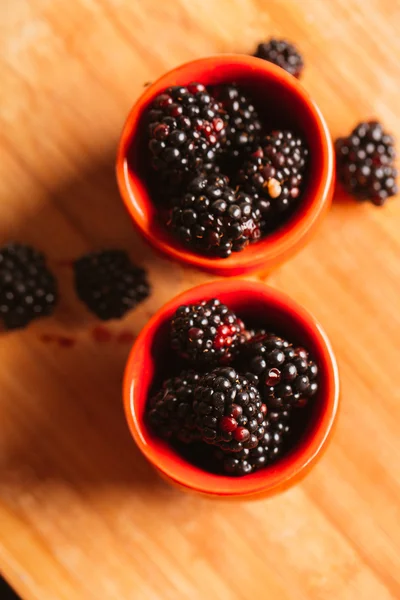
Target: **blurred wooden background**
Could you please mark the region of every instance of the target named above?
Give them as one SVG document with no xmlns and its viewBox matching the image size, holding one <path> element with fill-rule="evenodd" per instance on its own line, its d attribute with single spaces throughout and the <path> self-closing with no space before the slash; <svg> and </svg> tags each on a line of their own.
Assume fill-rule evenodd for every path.
<svg viewBox="0 0 400 600">
<path fill-rule="evenodd" d="M 288 264 L 273 273 L 268 282 L 292 294 L 322 321 L 337 352 L 342 376 L 342 408 L 336 436 L 323 460 L 299 487 L 268 501 L 228 504 L 182 494 L 160 481 L 136 450 L 124 422 L 120 398 L 120 382 L 129 345 L 118 342 L 120 332 L 137 332 L 157 307 L 174 294 L 208 277 L 159 259 L 135 236 L 117 194 L 113 164 L 117 139 L 129 107 L 147 82 L 182 61 L 219 52 L 252 52 L 258 42 L 274 34 L 296 41 L 307 62 L 303 82 L 325 114 L 333 135 L 345 134 L 362 118 L 377 116 L 400 138 L 399 94 L 400 78 L 400 2 L 392 0 L 172 0 L 164 3 L 157 0 L 4 0 L 0 5 L 0 243 L 12 238 L 31 243 L 46 251 L 61 282 L 63 300 L 56 317 L 22 332 L 0 338 L 0 571 L 26 600 L 195 600 L 207 597 L 217 600 L 384 600 L 400 598 L 400 370 L 400 200 L 393 200 L 383 209 L 355 203 L 339 193 L 329 215 L 314 241 Z M 122 323 L 113 325 L 113 339 L 102 343 L 93 341 L 93 320 L 77 302 L 72 291 L 70 270 L 59 263 L 89 250 L 111 245 L 127 248 L 135 259 L 149 269 L 154 295 Z M 56 334 L 73 341 L 44 343 L 41 336 Z"/>
</svg>

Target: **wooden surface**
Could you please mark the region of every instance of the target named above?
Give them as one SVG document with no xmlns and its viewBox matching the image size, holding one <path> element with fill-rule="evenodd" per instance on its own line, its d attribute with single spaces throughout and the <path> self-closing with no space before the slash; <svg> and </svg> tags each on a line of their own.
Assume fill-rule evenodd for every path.
<svg viewBox="0 0 400 600">
<path fill-rule="evenodd" d="M 393 0 L 270 0 L 73 0 L 3 0 L 0 4 L 0 243 L 12 238 L 36 244 L 48 254 L 61 281 L 63 300 L 56 317 L 22 332 L 0 338 L 0 570 L 26 600 L 248 600 L 384 600 L 400 598 L 400 370 L 400 200 L 393 200 L 383 210 L 349 201 L 340 194 L 317 237 L 300 255 L 274 273 L 268 282 L 292 294 L 322 321 L 336 350 L 342 376 L 342 409 L 335 437 L 323 460 L 299 487 L 268 501 L 227 504 L 187 495 L 170 488 L 157 477 L 136 450 L 124 422 L 120 397 L 121 377 L 129 346 L 116 339 L 122 331 L 137 332 L 153 311 L 174 294 L 208 277 L 159 259 L 136 238 L 118 197 L 112 169 L 116 143 L 126 113 L 145 83 L 180 62 L 218 52 L 250 52 L 261 39 L 277 33 L 298 42 L 307 62 L 303 82 L 322 108 L 334 136 L 345 133 L 360 119 L 377 115 L 400 139 L 399 93 L 400 77 L 400 3 Z M 115 324 L 111 341 L 95 342 L 92 335 L 94 321 L 77 302 L 72 291 L 70 269 L 59 263 L 89 250 L 112 244 L 129 249 L 136 260 L 148 268 L 154 289 L 153 297 L 122 323 Z M 73 343 L 43 342 L 42 334 L 66 336 Z"/>
</svg>

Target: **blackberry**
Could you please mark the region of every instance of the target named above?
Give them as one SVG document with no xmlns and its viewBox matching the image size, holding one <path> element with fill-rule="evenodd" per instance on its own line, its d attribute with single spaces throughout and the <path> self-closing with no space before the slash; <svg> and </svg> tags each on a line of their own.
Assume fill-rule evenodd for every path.
<svg viewBox="0 0 400 600">
<path fill-rule="evenodd" d="M 238 476 L 246 475 L 256 471 L 273 463 L 281 456 L 291 430 L 290 425 L 291 408 L 288 405 L 281 408 L 268 411 L 264 423 L 264 433 L 254 448 L 244 448 L 238 452 L 233 454 L 228 454 L 225 452 L 217 451 L 215 457 L 218 462 L 221 466 L 223 472 L 229 475 Z"/>
<path fill-rule="evenodd" d="M 318 367 L 309 357 L 309 353 L 303 348 L 294 346 L 287 341 L 270 333 L 255 337 L 242 346 L 242 350 L 247 370 L 259 377 L 264 399 L 269 409 L 280 409 L 286 405 L 302 407 L 307 403 L 308 399 L 315 395 L 318 389 Z"/>
<path fill-rule="evenodd" d="M 218 452 L 215 457 L 218 462 L 221 466 L 223 472 L 231 476 L 242 476 L 247 475 L 253 472 L 254 470 L 252 463 L 248 459 L 250 452 L 249 450 L 243 450 L 238 453 L 234 454 L 227 454 L 224 452 Z"/>
<path fill-rule="evenodd" d="M 195 417 L 193 409 L 193 396 L 194 388 L 199 382 L 200 376 L 192 370 L 182 372 L 179 376 L 169 379 L 163 383 L 162 388 L 154 397 L 150 399 L 148 410 L 148 420 L 150 425 L 159 436 L 165 439 L 175 438 L 186 443 L 192 442 L 199 438 L 198 434 L 195 427 Z"/>
<path fill-rule="evenodd" d="M 250 449 L 257 446 L 259 439 L 265 434 L 264 423 L 265 407 L 256 386 L 257 379 L 250 375 L 240 375 L 231 367 L 220 367 L 204 375 L 195 389 L 193 407 L 196 417 L 196 424 L 203 441 L 220 446 L 223 450 L 231 452 L 238 452 L 244 448 Z"/>
<path fill-rule="evenodd" d="M 233 159 L 242 158 L 258 145 L 262 127 L 262 125 L 257 113 L 251 101 L 236 85 L 225 85 L 217 87 L 214 93 L 216 98 L 220 103 L 226 114 L 226 128 L 222 143 L 224 154 L 227 160 L 227 168 Z"/>
<path fill-rule="evenodd" d="M 290 424 L 291 408 L 287 405 L 283 405 L 282 407 L 268 410 L 265 423 L 265 432 L 256 448 L 250 450 L 245 455 L 243 450 L 239 456 L 239 460 L 244 460 L 251 465 L 252 470 L 257 470 L 275 462 L 281 455 L 290 432 Z"/>
<path fill-rule="evenodd" d="M 152 167 L 166 178 L 171 177 L 177 181 L 189 173 L 194 173 L 205 164 L 214 163 L 216 150 L 220 147 L 220 139 L 224 132 L 224 123 L 222 112 L 218 104 L 201 83 L 191 83 L 187 87 L 175 86 L 168 88 L 153 101 L 148 112 L 148 133 L 149 139 L 148 146 L 152 157 L 151 161 Z"/>
<path fill-rule="evenodd" d="M 296 204 L 300 196 L 304 173 L 307 162 L 308 151 L 301 138 L 297 137 L 290 131 L 275 131 L 264 138 L 262 144 L 244 164 L 238 175 L 238 183 L 246 192 L 253 195 L 256 208 L 260 211 L 265 226 L 272 217 L 283 213 Z"/>
<path fill-rule="evenodd" d="M 202 253 L 226 259 L 233 252 L 241 251 L 251 242 L 258 240 L 260 236 L 260 223 L 261 215 L 258 209 L 253 206 L 253 199 L 245 192 L 235 192 L 229 187 L 227 176 L 213 175 L 208 177 L 200 176 L 192 180 L 185 194 L 174 201 L 168 225 L 181 242 Z"/>
<path fill-rule="evenodd" d="M 294 45 L 285 40 L 271 38 L 268 42 L 259 44 L 255 53 L 254 56 L 268 61 L 282 68 L 295 77 L 299 78 L 304 67 L 303 57 Z"/>
<path fill-rule="evenodd" d="M 180 306 L 175 313 L 171 322 L 171 346 L 180 356 L 193 362 L 212 365 L 225 364 L 231 361 L 240 344 L 244 325 L 229 308 L 217 299 L 212 299 L 207 301 L 205 300 L 197 304 Z"/>
<path fill-rule="evenodd" d="M 58 299 L 58 288 L 56 280 L 52 273 L 48 270 L 44 255 L 32 247 L 16 243 L 10 243 L 0 248 L 0 322 L 6 330 L 16 329 L 25 327 L 32 321 L 38 318 L 48 316 L 52 314 Z"/>
<path fill-rule="evenodd" d="M 286 130 L 274 130 L 263 138 L 260 144 L 266 158 L 271 160 L 271 162 L 277 170 L 287 168 L 291 174 L 302 173 L 305 169 L 308 157 L 308 150 L 300 137 L 296 137 L 293 132 Z"/>
<path fill-rule="evenodd" d="M 389 197 L 397 194 L 398 189 L 396 183 L 397 171 L 393 164 L 396 156 L 393 137 L 384 131 L 382 125 L 375 121 L 359 123 L 348 137 L 340 138 L 336 140 L 335 144 L 337 160 L 337 169 L 338 177 L 346 191 L 360 200 L 369 200 L 377 206 L 383 205 Z"/>
<path fill-rule="evenodd" d="M 91 312 L 102 320 L 120 318 L 139 303 L 149 296 L 150 290 L 145 271 L 132 263 L 124 250 L 112 249 L 88 254 L 75 261 L 74 268 L 75 285 L 78 296 Z"/>
</svg>

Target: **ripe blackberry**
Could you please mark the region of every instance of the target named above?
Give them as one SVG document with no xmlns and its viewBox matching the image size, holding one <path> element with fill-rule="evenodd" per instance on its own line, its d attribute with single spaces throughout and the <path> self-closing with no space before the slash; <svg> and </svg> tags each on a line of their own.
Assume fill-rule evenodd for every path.
<svg viewBox="0 0 400 600">
<path fill-rule="evenodd" d="M 126 252 L 122 250 L 112 249 L 88 254 L 75 261 L 74 266 L 75 285 L 78 297 L 84 302 L 88 309 L 103 320 L 120 318 L 127 312 L 132 309 L 149 295 L 150 289 L 144 270 L 134 265 L 130 260 Z"/>
<path fill-rule="evenodd" d="M 249 450 L 242 450 L 238 453 L 230 454 L 221 451 L 217 452 L 215 457 L 217 461 L 221 466 L 222 471 L 228 475 L 233 476 L 243 476 L 252 473 L 254 469 L 252 463 L 247 459 L 251 451 Z"/>
<path fill-rule="evenodd" d="M 214 92 L 216 98 L 220 103 L 226 114 L 226 127 L 222 142 L 224 154 L 229 162 L 233 159 L 241 158 L 250 152 L 254 147 L 258 145 L 262 127 L 262 125 L 257 113 L 251 101 L 236 85 L 224 85 L 216 88 Z"/>
<path fill-rule="evenodd" d="M 281 67 L 295 77 L 299 78 L 304 67 L 303 57 L 294 45 L 285 40 L 271 38 L 268 42 L 259 44 L 255 53 L 254 56 L 268 61 Z"/>
<path fill-rule="evenodd" d="M 196 417 L 196 424 L 203 441 L 220 446 L 223 450 L 231 452 L 238 452 L 244 448 L 250 449 L 257 446 L 259 439 L 265 434 L 264 425 L 265 407 L 256 386 L 257 379 L 250 375 L 240 375 L 231 367 L 220 367 L 204 375 L 195 389 L 193 407 Z"/>
<path fill-rule="evenodd" d="M 252 198 L 244 192 L 235 192 L 228 186 L 228 177 L 217 175 L 212 175 L 208 177 L 200 176 L 192 180 L 185 194 L 173 202 L 174 206 L 170 214 L 169 226 L 181 242 L 201 253 L 223 258 L 229 257 L 231 253 L 241 251 L 251 242 L 258 240 L 260 236 L 260 211 L 254 207 Z"/>
<path fill-rule="evenodd" d="M 389 197 L 397 194 L 398 189 L 396 183 L 397 171 L 394 166 L 394 160 L 396 156 L 393 137 L 384 131 L 382 125 L 374 120 L 369 122 L 362 122 L 356 126 L 348 137 L 338 138 L 335 143 L 337 162 L 337 171 L 339 179 L 347 191 L 360 200 L 369 200 L 377 206 L 383 205 Z"/>
<path fill-rule="evenodd" d="M 288 130 L 274 130 L 263 138 L 260 145 L 266 158 L 271 160 L 271 164 L 278 170 L 287 168 L 292 175 L 298 173 L 304 172 L 308 157 L 308 150 L 305 146 L 304 142 L 301 137 L 296 137 L 294 133 Z"/>
<path fill-rule="evenodd" d="M 260 438 L 257 446 L 253 448 L 244 448 L 238 452 L 233 454 L 229 454 L 219 451 L 216 454 L 216 459 L 220 464 L 223 472 L 229 475 L 240 476 L 247 475 L 271 464 L 277 460 L 281 455 L 291 430 L 290 425 L 291 408 L 285 405 L 283 408 L 267 411 L 264 427 L 265 431 L 262 437 Z"/>
<path fill-rule="evenodd" d="M 198 434 L 195 427 L 195 417 L 193 409 L 193 397 L 194 387 L 198 384 L 200 377 L 196 372 L 189 370 L 182 372 L 179 376 L 171 378 L 164 382 L 160 391 L 150 400 L 148 408 L 148 420 L 150 425 L 158 435 L 165 439 L 169 439 L 172 437 L 187 443 L 194 441 L 199 438 Z"/>
<path fill-rule="evenodd" d="M 238 175 L 238 183 L 246 192 L 253 195 L 256 208 L 260 211 L 262 219 L 267 226 L 272 217 L 285 212 L 296 204 L 300 196 L 304 173 L 307 163 L 308 151 L 301 138 L 297 137 L 290 131 L 274 131 L 263 139 L 262 144 L 244 164 Z"/>
<path fill-rule="evenodd" d="M 270 333 L 257 336 L 242 346 L 243 357 L 246 357 L 245 366 L 248 371 L 259 377 L 264 399 L 269 409 L 280 409 L 286 405 L 303 407 L 307 402 L 318 391 L 318 384 L 317 380 L 318 370 L 316 363 L 309 359 L 309 354 L 304 348 L 294 347 L 287 341 Z"/>
<path fill-rule="evenodd" d="M 169 223 L 171 214 L 171 210 L 176 202 L 176 199 L 181 197 L 186 193 L 189 186 L 194 177 L 192 172 L 183 174 L 175 169 L 164 173 L 158 173 L 156 178 L 148 182 L 151 196 L 158 205 L 159 217 L 163 223 Z M 196 176 L 202 176 L 206 177 L 219 175 L 221 171 L 220 165 L 213 162 L 203 164 L 202 168 L 197 171 Z"/>
<path fill-rule="evenodd" d="M 290 433 L 290 423 L 291 409 L 287 404 L 279 408 L 268 410 L 265 423 L 265 432 L 257 447 L 251 450 L 245 455 L 243 450 L 238 457 L 250 464 L 253 470 L 257 470 L 275 462 L 281 454 Z"/>
<path fill-rule="evenodd" d="M 16 243 L 10 243 L 0 248 L 0 322 L 6 330 L 22 328 L 28 325 L 32 320 L 53 314 L 58 297 L 57 283 L 54 276 L 47 268 L 44 255 L 39 252 L 32 247 Z"/>
<path fill-rule="evenodd" d="M 213 163 L 215 159 L 215 152 L 219 147 L 224 128 L 224 121 L 221 117 L 222 112 L 218 104 L 201 83 L 191 83 L 187 87 L 175 86 L 168 88 L 153 101 L 148 112 L 148 130 L 149 140 L 148 145 L 152 158 L 151 163 L 154 169 L 167 177 L 170 173 L 174 178 L 184 177 L 188 172 L 192 173 L 198 170 L 206 163 Z"/>
<path fill-rule="evenodd" d="M 171 321 L 171 346 L 180 356 L 193 362 L 212 365 L 225 364 L 231 361 L 241 342 L 241 336 L 244 329 L 244 325 L 229 308 L 217 299 L 212 299 L 207 301 L 205 300 L 195 305 L 185 305 L 178 308 Z"/>
</svg>

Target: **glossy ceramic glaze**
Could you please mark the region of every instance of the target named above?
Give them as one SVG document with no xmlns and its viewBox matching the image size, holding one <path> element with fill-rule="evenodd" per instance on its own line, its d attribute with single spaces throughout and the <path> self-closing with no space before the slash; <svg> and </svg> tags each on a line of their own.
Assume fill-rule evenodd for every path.
<svg viewBox="0 0 400 600">
<path fill-rule="evenodd" d="M 281 491 L 304 476 L 320 455 L 329 437 L 338 408 L 339 383 L 336 361 L 329 342 L 322 328 L 308 312 L 286 295 L 263 284 L 236 278 L 230 280 L 220 280 L 193 288 L 176 297 L 159 310 L 144 328 L 133 347 L 126 368 L 124 383 L 124 407 L 131 432 L 140 449 L 152 464 L 169 480 L 185 489 L 213 495 L 236 497 L 268 495 Z M 314 402 L 309 424 L 297 446 L 274 465 L 253 474 L 240 478 L 211 474 L 187 462 L 172 449 L 170 445 L 153 435 L 148 428 L 144 418 L 147 400 L 164 378 L 169 376 L 168 365 L 172 353 L 169 346 L 169 324 L 174 311 L 182 304 L 191 303 L 217 297 L 244 318 L 286 336 L 294 342 L 307 348 L 320 368 L 320 388 Z"/>
<path fill-rule="evenodd" d="M 334 178 L 334 158 L 330 136 L 325 122 L 318 108 L 298 80 L 269 62 L 246 55 L 220 55 L 186 63 L 167 73 L 147 88 L 133 107 L 124 126 L 119 146 L 117 161 L 117 177 L 122 198 L 138 230 L 154 247 L 176 260 L 219 275 L 238 275 L 256 270 L 268 271 L 304 246 L 329 206 L 332 197 Z M 146 144 L 142 135 L 144 124 L 143 114 L 151 101 L 168 86 L 180 84 L 184 85 L 196 80 L 207 85 L 235 82 L 249 90 L 262 117 L 269 127 L 277 129 L 289 127 L 304 137 L 310 150 L 309 170 L 301 205 L 293 217 L 281 228 L 273 234 L 239 253 L 234 253 L 227 259 L 210 258 L 196 254 L 178 243 L 166 230 L 158 215 L 149 195 L 147 183 L 149 174 L 145 172 Z"/>
</svg>

